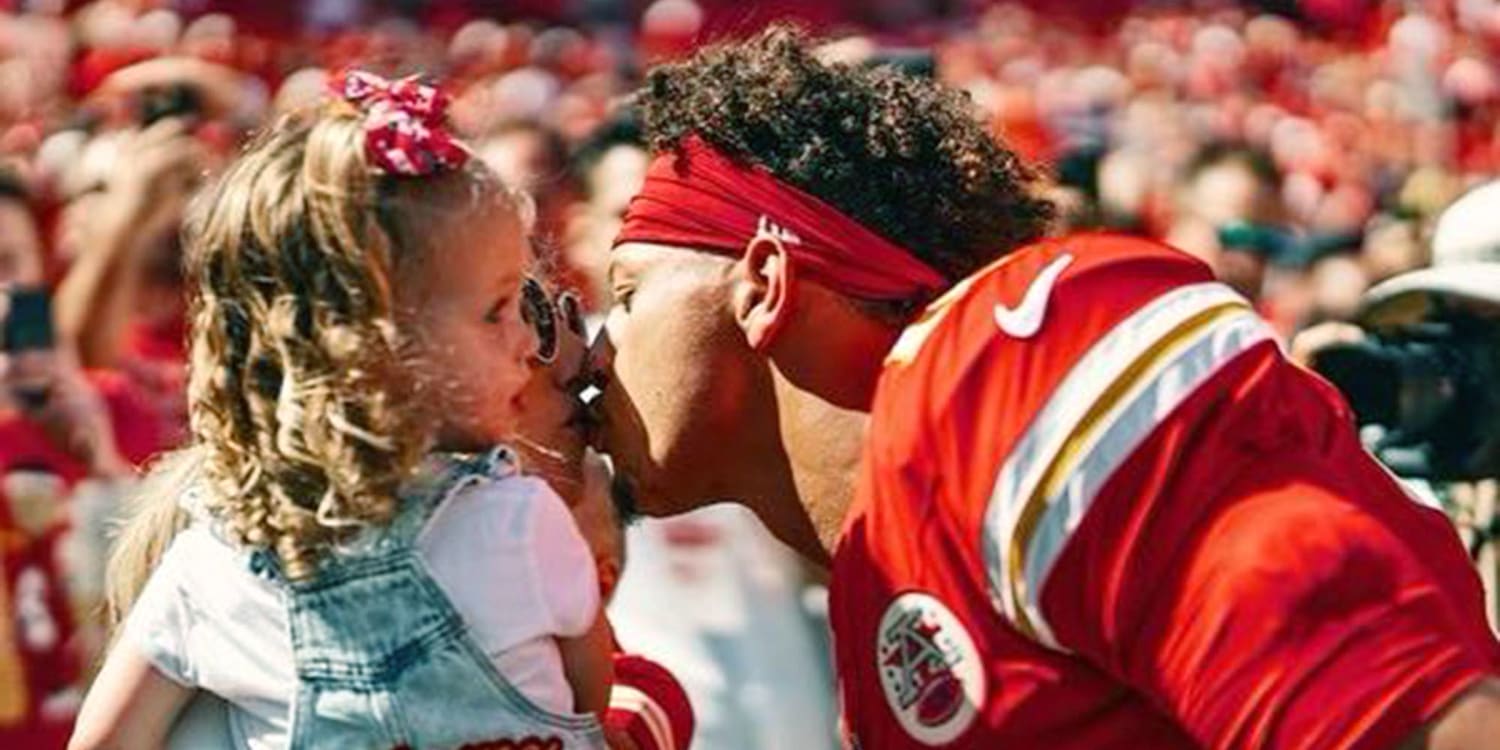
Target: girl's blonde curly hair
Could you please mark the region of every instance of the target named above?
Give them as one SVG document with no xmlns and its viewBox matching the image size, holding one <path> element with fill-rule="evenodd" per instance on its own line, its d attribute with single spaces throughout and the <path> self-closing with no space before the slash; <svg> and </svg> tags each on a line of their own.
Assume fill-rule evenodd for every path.
<svg viewBox="0 0 1500 750">
<path fill-rule="evenodd" d="M 362 113 L 341 100 L 318 111 L 289 114 L 264 131 L 193 207 L 185 227 L 187 270 L 192 289 L 189 402 L 192 435 L 201 456 L 200 481 L 207 507 L 239 543 L 272 549 L 290 578 L 311 574 L 322 552 L 360 528 L 387 523 L 396 511 L 397 491 L 431 445 L 436 419 L 413 406 L 423 402 L 420 379 L 413 377 L 411 346 L 397 333 L 400 314 L 391 284 L 435 261 L 432 251 L 446 240 L 445 227 L 461 224 L 479 211 L 517 210 L 515 199 L 476 158 L 461 168 L 423 177 L 398 177 L 374 171 L 365 154 Z"/>
</svg>

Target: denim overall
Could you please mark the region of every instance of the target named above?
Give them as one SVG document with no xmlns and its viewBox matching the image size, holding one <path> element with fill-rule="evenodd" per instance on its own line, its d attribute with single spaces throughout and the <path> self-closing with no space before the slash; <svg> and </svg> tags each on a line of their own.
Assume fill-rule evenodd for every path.
<svg viewBox="0 0 1500 750">
<path fill-rule="evenodd" d="M 601 731 L 593 715 L 557 715 L 538 708 L 504 679 L 468 632 L 468 626 L 427 571 L 414 542 L 433 511 L 453 493 L 471 485 L 501 479 L 517 472 L 513 457 L 502 449 L 483 456 L 433 459 L 419 480 L 404 490 L 401 511 L 388 527 L 326 557 L 315 576 L 305 581 L 287 581 L 280 575 L 273 556 L 259 551 L 251 558 L 252 569 L 277 581 L 286 601 L 297 683 L 290 719 L 290 748 L 319 748 L 522 750 L 596 750 L 604 747 Z"/>
</svg>

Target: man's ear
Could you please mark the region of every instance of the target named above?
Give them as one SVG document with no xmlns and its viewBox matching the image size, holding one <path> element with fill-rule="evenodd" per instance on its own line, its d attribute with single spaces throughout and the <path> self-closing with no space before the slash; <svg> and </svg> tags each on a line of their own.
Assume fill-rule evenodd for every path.
<svg viewBox="0 0 1500 750">
<path fill-rule="evenodd" d="M 760 235 L 750 241 L 739 263 L 739 274 L 734 302 L 736 319 L 751 347 L 758 351 L 765 351 L 791 316 L 795 300 L 794 267 L 790 256 L 781 242 L 773 237 Z"/>
</svg>

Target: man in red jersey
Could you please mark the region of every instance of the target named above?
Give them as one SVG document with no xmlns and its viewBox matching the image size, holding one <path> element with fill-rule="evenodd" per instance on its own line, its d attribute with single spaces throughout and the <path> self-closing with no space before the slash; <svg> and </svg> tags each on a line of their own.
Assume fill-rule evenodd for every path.
<svg viewBox="0 0 1500 750">
<path fill-rule="evenodd" d="M 627 214 L 610 266 L 615 303 L 598 344 L 600 438 L 642 511 L 664 514 L 727 498 L 750 506 L 782 540 L 833 569 L 831 610 L 848 743 L 866 748 L 943 747 L 1164 748 L 1500 747 L 1500 650 L 1484 622 L 1476 577 L 1445 518 L 1414 503 L 1359 449 L 1341 400 L 1321 382 L 1285 362 L 1248 306 L 1185 254 L 1145 241 L 1099 235 L 1038 241 L 1050 214 L 1024 168 L 975 124 L 962 96 L 925 81 L 817 62 L 796 34 L 776 30 L 654 71 L 637 101 L 657 160 Z"/>
<path fill-rule="evenodd" d="M 931 309 L 893 348 L 874 403 L 862 477 L 834 563 L 834 615 L 851 729 L 871 747 L 902 746 L 904 734 L 934 746 L 967 738 L 978 746 L 1392 748 L 1461 694 L 1500 670 L 1500 649 L 1485 623 L 1477 578 L 1445 516 L 1412 500 L 1360 447 L 1342 400 L 1326 383 L 1286 362 L 1260 318 L 1203 266 L 1164 246 L 1100 235 L 1036 243 L 972 277 Z"/>
</svg>

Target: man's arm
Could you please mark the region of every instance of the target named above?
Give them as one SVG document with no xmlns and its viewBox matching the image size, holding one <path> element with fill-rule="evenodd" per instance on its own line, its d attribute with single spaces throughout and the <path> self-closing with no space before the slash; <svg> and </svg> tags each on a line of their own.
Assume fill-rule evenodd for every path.
<svg viewBox="0 0 1500 750">
<path fill-rule="evenodd" d="M 1461 695 L 1439 716 L 1403 743 L 1398 750 L 1488 750 L 1500 748 L 1500 678 L 1489 678 L 1477 684 Z"/>
</svg>

